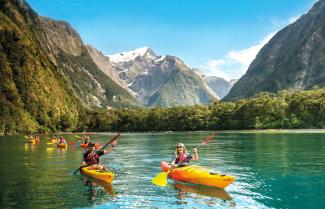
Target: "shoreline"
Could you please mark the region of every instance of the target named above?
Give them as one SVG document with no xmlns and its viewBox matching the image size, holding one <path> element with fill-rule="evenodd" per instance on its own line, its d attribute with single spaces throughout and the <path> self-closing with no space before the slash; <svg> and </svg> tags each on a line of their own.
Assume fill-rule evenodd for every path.
<svg viewBox="0 0 325 209">
<path fill-rule="evenodd" d="M 288 133 L 324 133 L 325 135 L 325 129 L 262 129 L 264 130 L 258 129 L 249 129 L 247 130 L 208 130 L 186 131 L 150 131 L 128 132 L 67 132 L 45 133 L 40 133 L 40 135 L 49 135 L 58 134 L 58 135 L 62 134 L 71 135 L 75 134 L 76 135 L 100 135 L 98 134 L 107 135 L 119 133 L 128 134 L 155 134 L 153 133 L 163 134 L 161 133 L 169 134 L 187 132 L 206 132 L 227 133 L 238 133 L 251 134 L 256 133 L 267 134 Z M 29 134 L 16 134 L 18 133 L 12 134 L 8 134 L 0 133 L 0 136 L 4 136 L 27 135 Z"/>
</svg>

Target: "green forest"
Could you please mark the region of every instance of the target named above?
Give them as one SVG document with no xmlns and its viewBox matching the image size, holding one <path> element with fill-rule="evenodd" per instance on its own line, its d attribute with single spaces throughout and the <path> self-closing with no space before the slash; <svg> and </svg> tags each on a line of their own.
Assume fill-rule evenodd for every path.
<svg viewBox="0 0 325 209">
<path fill-rule="evenodd" d="M 180 106 L 166 109 L 162 108 L 142 109 L 115 109 L 107 111 L 96 111 L 91 113 L 90 122 L 79 128 L 86 130 L 99 131 L 181 131 L 204 130 L 220 130 L 263 129 L 277 129 L 316 128 L 325 128 L 325 88 L 319 88 L 314 90 L 293 92 L 285 91 L 281 91 L 277 94 L 263 92 L 258 94 L 254 97 L 247 99 L 243 99 L 236 102 L 228 102 L 216 101 L 209 105 L 197 105 L 188 107 Z"/>
<path fill-rule="evenodd" d="M 262 92 L 251 98 L 240 100 L 236 102 L 229 102 L 215 101 L 209 105 L 180 106 L 169 108 L 162 108 L 158 107 L 152 108 L 118 109 L 105 110 L 103 109 L 89 110 L 79 115 L 77 127 L 74 125 L 76 119 L 63 118 L 57 126 L 42 126 L 40 122 L 37 129 L 29 128 L 23 131 L 14 129 L 18 126 L 8 127 L 5 131 L 3 123 L 0 125 L 1 133 L 33 132 L 79 131 L 183 131 L 206 130 L 231 130 L 254 129 L 286 129 L 309 128 L 325 128 L 325 88 L 318 88 L 308 91 L 297 91 L 293 92 L 285 91 L 281 91 L 276 94 Z M 17 114 L 2 118 L 1 122 L 8 120 L 12 121 Z"/>
</svg>

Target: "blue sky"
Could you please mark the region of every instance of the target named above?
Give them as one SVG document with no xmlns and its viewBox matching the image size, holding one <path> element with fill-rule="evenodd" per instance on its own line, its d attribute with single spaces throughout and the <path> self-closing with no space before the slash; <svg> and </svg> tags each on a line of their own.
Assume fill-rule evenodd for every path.
<svg viewBox="0 0 325 209">
<path fill-rule="evenodd" d="M 309 10 L 316 0 L 58 0 L 54 1 L 44 0 L 27 0 L 34 9 L 41 15 L 69 22 L 78 32 L 86 44 L 91 44 L 106 54 L 112 54 L 146 46 L 151 48 L 159 55 L 174 55 L 182 59 L 187 65 L 201 69 L 206 74 L 219 76 L 227 79 L 238 78 L 245 73 L 249 64 L 260 48 L 271 38 L 274 33 L 287 25 Z"/>
</svg>

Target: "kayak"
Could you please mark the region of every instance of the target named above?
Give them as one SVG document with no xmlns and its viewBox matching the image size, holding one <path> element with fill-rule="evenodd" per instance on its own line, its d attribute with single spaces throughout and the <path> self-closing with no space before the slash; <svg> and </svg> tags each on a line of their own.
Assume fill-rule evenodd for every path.
<svg viewBox="0 0 325 209">
<path fill-rule="evenodd" d="M 57 147 L 62 148 L 66 148 L 67 146 L 67 144 L 63 143 L 59 143 L 61 144 L 57 144 Z"/>
<path fill-rule="evenodd" d="M 31 144 L 39 143 L 41 141 L 39 140 L 32 139 L 27 142 L 29 143 L 33 143 Z"/>
<path fill-rule="evenodd" d="M 95 146 L 96 149 L 101 149 L 102 147 L 102 145 L 98 143 L 96 143 Z M 88 144 L 80 144 L 80 147 L 87 148 L 88 146 Z"/>
<path fill-rule="evenodd" d="M 101 180 L 107 183 L 112 183 L 112 182 L 114 178 L 114 173 L 113 173 L 109 171 L 105 171 L 93 169 L 93 166 L 89 166 L 81 168 L 81 173 L 82 173 L 95 179 Z"/>
<path fill-rule="evenodd" d="M 80 144 L 80 147 L 87 148 L 88 144 Z"/>
<path fill-rule="evenodd" d="M 57 139 L 51 139 L 50 141 L 53 143 L 57 143 Z"/>
<path fill-rule="evenodd" d="M 224 188 L 226 187 L 233 182 L 234 182 L 235 178 L 231 176 L 228 176 L 223 174 L 219 174 L 210 169 L 195 165 L 190 165 L 188 166 L 180 167 L 172 169 L 168 176 L 175 180 L 180 181 L 186 182 L 194 184 L 198 184 L 207 186 L 211 186 L 220 188 Z M 162 171 L 167 172 L 169 168 L 169 166 L 167 162 L 162 161 L 161 163 L 161 167 Z"/>
</svg>

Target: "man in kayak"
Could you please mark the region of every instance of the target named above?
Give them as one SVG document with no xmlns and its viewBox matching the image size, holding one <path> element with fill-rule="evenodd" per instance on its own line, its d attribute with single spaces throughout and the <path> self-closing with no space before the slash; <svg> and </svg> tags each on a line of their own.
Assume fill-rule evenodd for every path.
<svg viewBox="0 0 325 209">
<path fill-rule="evenodd" d="M 194 155 L 192 156 L 191 154 L 187 154 L 187 151 L 185 145 L 181 143 L 178 143 L 175 151 L 175 155 L 171 163 L 169 164 L 173 167 L 180 167 L 189 165 L 189 160 L 197 160 L 199 159 L 197 149 L 193 149 Z"/>
<path fill-rule="evenodd" d="M 95 143 L 91 142 L 88 143 L 88 148 L 87 152 L 85 152 L 83 157 L 83 161 L 81 165 L 82 167 L 89 166 L 93 166 L 93 170 L 94 169 L 106 170 L 106 167 L 102 165 L 99 164 L 99 157 L 102 155 L 110 153 L 115 145 L 117 144 L 117 140 L 116 140 L 112 142 L 111 147 L 106 150 L 101 150 L 103 151 L 96 152 Z"/>
</svg>

